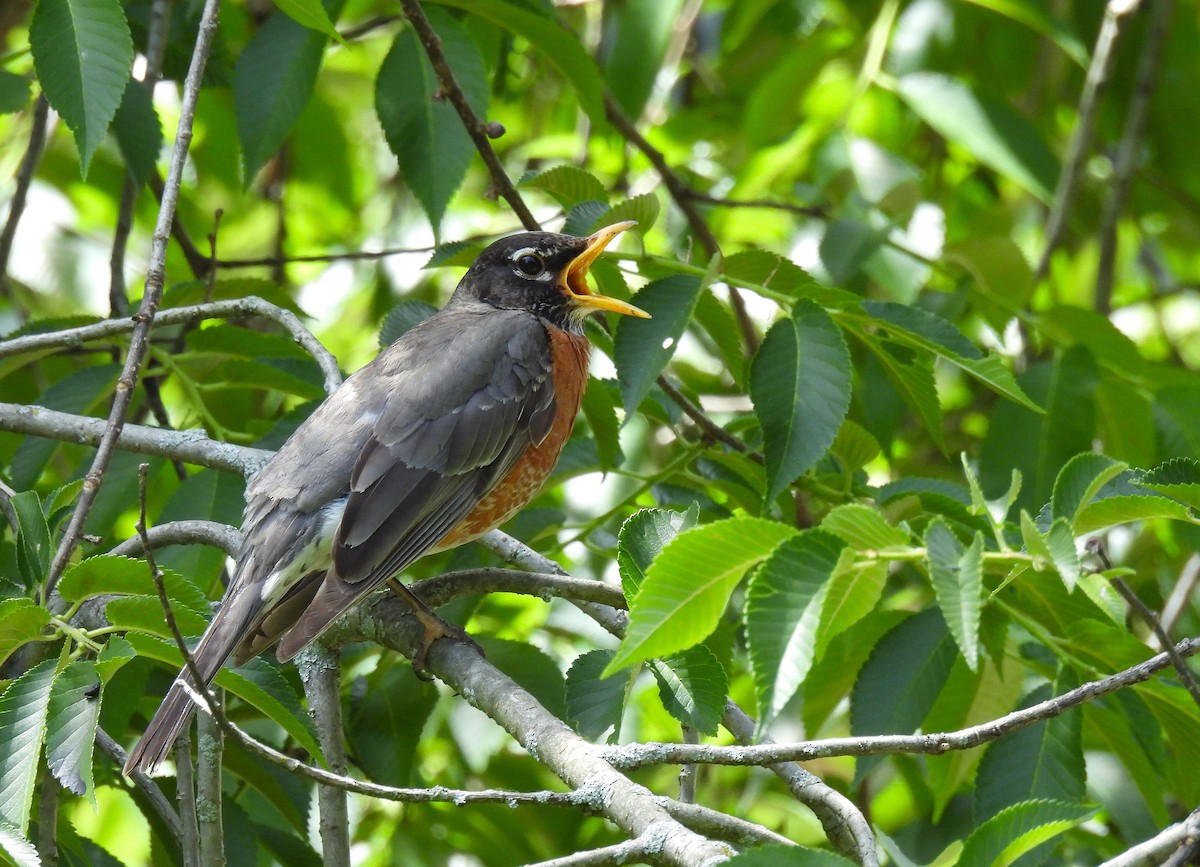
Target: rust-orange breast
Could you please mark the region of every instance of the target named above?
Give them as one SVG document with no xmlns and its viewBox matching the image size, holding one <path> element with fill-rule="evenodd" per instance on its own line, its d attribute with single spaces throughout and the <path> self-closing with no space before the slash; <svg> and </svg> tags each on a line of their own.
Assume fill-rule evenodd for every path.
<svg viewBox="0 0 1200 867">
<path fill-rule="evenodd" d="M 588 357 L 590 346 L 586 338 L 550 327 L 551 370 L 554 382 L 557 408 L 549 433 L 540 444 L 530 447 L 498 484 L 480 502 L 433 550 L 445 550 L 472 540 L 507 521 L 536 495 L 556 464 L 562 449 L 571 434 L 587 381 Z"/>
</svg>

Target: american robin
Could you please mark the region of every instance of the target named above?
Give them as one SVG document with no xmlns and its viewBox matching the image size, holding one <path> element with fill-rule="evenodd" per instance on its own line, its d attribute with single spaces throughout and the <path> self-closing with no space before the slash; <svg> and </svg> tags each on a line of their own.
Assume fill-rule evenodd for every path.
<svg viewBox="0 0 1200 867">
<path fill-rule="evenodd" d="M 589 267 L 614 237 L 634 224 L 621 221 L 584 238 L 543 232 L 517 234 L 493 243 L 474 261 L 443 310 L 416 326 L 343 383 L 294 433 L 248 485 L 243 538 L 233 577 L 220 608 L 192 653 L 199 673 L 208 684 L 231 654 L 239 665 L 279 641 L 278 659 L 291 659 L 347 609 L 423 555 L 466 543 L 508 520 L 535 495 L 554 466 L 575 422 L 587 376 L 589 345 L 581 330 L 588 314 L 601 310 L 642 317 L 649 315 L 627 303 L 590 292 L 585 278 Z M 151 768 L 162 760 L 193 712 L 195 689 L 186 669 L 180 673 L 124 766 L 125 772 Z M 426 627 L 426 643 L 453 632 L 395 580 Z"/>
</svg>

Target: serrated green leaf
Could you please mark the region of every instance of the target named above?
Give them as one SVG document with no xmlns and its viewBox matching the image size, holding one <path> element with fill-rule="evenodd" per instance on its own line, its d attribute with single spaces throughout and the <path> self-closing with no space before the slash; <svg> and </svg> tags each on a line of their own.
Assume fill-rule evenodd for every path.
<svg viewBox="0 0 1200 867">
<path fill-rule="evenodd" d="M 93 781 L 92 762 L 94 738 L 101 705 L 101 689 L 95 666 L 92 662 L 76 660 L 63 669 L 55 679 L 50 691 L 47 720 L 46 758 L 49 769 L 64 788 L 73 793 L 87 797 L 95 810 L 96 804 Z"/>
<path fill-rule="evenodd" d="M 1188 458 L 1176 458 L 1159 465 L 1137 478 L 1137 484 L 1184 503 L 1194 509 L 1200 509 L 1200 461 Z"/>
<path fill-rule="evenodd" d="M 1080 576 L 1080 567 L 1073 534 L 1070 526 L 1064 517 L 1054 520 L 1046 536 L 1046 543 L 1055 567 L 1066 585 L 1068 592 L 1072 592 Z"/>
<path fill-rule="evenodd" d="M 478 640 L 490 663 L 502 671 L 537 698 L 548 711 L 560 718 L 566 715 L 564 678 L 556 662 L 540 649 L 526 642 L 506 640 L 488 636 L 479 636 Z"/>
<path fill-rule="evenodd" d="M 604 10 L 606 35 L 602 60 L 602 66 L 609 89 L 625 114 L 635 120 L 640 117 L 651 94 L 677 23 L 682 4 L 681 0 L 632 0 Z"/>
<path fill-rule="evenodd" d="M 588 200 L 574 205 L 568 209 L 563 225 L 560 231 L 564 234 L 579 236 L 586 236 L 592 233 L 608 210 L 608 205 L 605 201 Z"/>
<path fill-rule="evenodd" d="M 1072 527 L 1081 510 L 1090 503 L 1097 493 L 1106 483 L 1126 470 L 1128 466 L 1104 455 L 1089 452 L 1076 455 L 1063 466 L 1055 480 L 1051 500 L 1051 517 L 1065 519 Z"/>
<path fill-rule="evenodd" d="M 407 27 L 398 34 L 380 69 L 376 84 L 376 110 L 390 149 L 397 158 L 405 182 L 421 204 L 435 229 L 440 225 L 446 206 L 461 184 L 475 153 L 473 144 L 452 104 L 447 99 L 439 99 L 440 84 L 416 34 Z M 427 17 L 441 40 L 443 51 L 476 116 L 486 117 L 489 94 L 486 71 L 477 45 L 458 22 L 442 10 L 430 9 Z"/>
<path fill-rule="evenodd" d="M 21 111 L 29 102 L 31 95 L 31 82 L 26 78 L 4 70 L 0 70 L 0 114 L 5 114 Z"/>
<path fill-rule="evenodd" d="M 521 38 L 528 40 L 569 82 L 582 108 L 596 127 L 605 128 L 608 124 L 604 110 L 603 83 L 599 68 L 574 33 L 563 27 L 551 17 L 531 11 L 531 7 L 498 0 L 435 0 L 440 4 L 459 8 L 487 20 Z"/>
<path fill-rule="evenodd" d="M 1119 592 L 1112 586 L 1109 576 L 1117 577 L 1118 569 L 1103 573 L 1084 573 L 1079 576 L 1078 585 L 1091 601 L 1102 611 L 1106 614 L 1113 623 L 1122 626 L 1126 623 L 1126 610 L 1124 601 Z"/>
<path fill-rule="evenodd" d="M 618 534 L 617 560 L 624 594 L 629 601 L 636 597 L 644 579 L 646 571 L 668 543 L 682 532 L 696 525 L 699 512 L 697 505 L 685 511 L 654 509 L 641 509 L 624 521 Z"/>
<path fill-rule="evenodd" d="M 996 815 L 1008 806 L 1035 798 L 1047 798 L 1077 802 L 1085 798 L 1085 771 L 1081 735 L 1081 715 L 1068 713 L 1012 732 L 988 746 L 977 772 L 974 808 L 975 821 L 982 822 Z M 1021 704 L 1022 708 L 1031 706 L 1075 685 L 1072 681 L 1041 687 L 1029 694 Z"/>
<path fill-rule="evenodd" d="M 979 659 L 979 629 L 982 604 L 982 536 L 977 532 L 970 545 L 964 548 L 946 522 L 939 517 L 930 523 L 925 536 L 929 572 L 940 610 L 970 669 L 976 672 Z"/>
<path fill-rule="evenodd" d="M 879 444 L 867 430 L 853 421 L 845 419 L 829 451 L 840 461 L 844 473 L 852 474 L 863 468 L 882 453 Z"/>
<path fill-rule="evenodd" d="M 355 763 L 373 780 L 385 785 L 407 786 L 412 784 L 417 747 L 425 724 L 437 703 L 438 691 L 433 684 L 418 680 L 411 667 L 402 663 L 392 665 L 359 679 L 355 685 L 346 722 L 346 733 Z"/>
<path fill-rule="evenodd" d="M 40 586 L 48 571 L 52 554 L 50 534 L 39 496 L 35 491 L 23 491 L 10 497 L 10 503 L 17 520 L 17 557 L 20 570 L 27 589 Z"/>
<path fill-rule="evenodd" d="M 896 390 L 922 423 L 940 450 L 945 451 L 944 436 L 942 430 L 943 417 L 935 382 L 932 357 L 925 354 L 913 354 L 906 360 L 902 360 L 879 338 L 856 329 L 851 329 L 877 357 L 886 376 Z"/>
<path fill-rule="evenodd" d="M 5 734 L 0 740 L 0 821 L 24 834 L 28 828 L 33 792 L 44 740 L 51 688 L 57 672 L 57 659 L 47 659 L 27 671 L 9 685 L 0 697 L 0 730 Z"/>
<path fill-rule="evenodd" d="M 769 503 L 822 456 L 833 442 L 849 408 L 851 388 L 851 366 L 850 355 L 840 330 L 823 310 L 809 302 L 798 301 L 790 318 L 778 320 L 768 332 L 750 367 L 750 394 L 763 430 L 765 459 L 769 485 L 765 500 Z"/>
<path fill-rule="evenodd" d="M 284 14 L 275 13 L 254 35 L 238 59 L 233 82 L 233 93 L 239 139 L 242 147 L 244 182 L 249 186 L 261 168 L 280 147 L 309 102 L 328 39 L 324 34 L 306 27 Z M 343 0 L 332 0 L 331 7 L 335 14 L 340 11 Z"/>
<path fill-rule="evenodd" d="M 24 597 L 17 597 L 8 599 L 0 600 L 0 666 L 4 663 L 12 653 L 28 642 L 41 638 L 44 628 L 50 623 L 51 615 L 47 609 L 34 603 L 31 599 Z"/>
<path fill-rule="evenodd" d="M 634 296 L 634 303 L 652 315 L 651 320 L 622 316 L 615 329 L 614 359 L 619 375 L 625 412 L 628 417 L 634 413 L 673 354 L 690 320 L 701 293 L 702 281 L 696 276 L 676 275 L 649 283 Z"/>
<path fill-rule="evenodd" d="M 625 697 L 629 682 L 629 676 L 622 673 L 603 678 L 602 673 L 613 657 L 613 652 L 608 650 L 594 650 L 577 657 L 570 667 L 566 679 L 566 695 L 567 717 L 580 736 L 594 742 L 611 729 L 610 741 L 619 738 Z"/>
<path fill-rule="evenodd" d="M 468 241 L 453 241 L 440 244 L 434 249 L 429 260 L 421 268 L 428 269 L 442 267 L 469 267 L 483 250 L 482 246 L 476 243 Z"/>
<path fill-rule="evenodd" d="M 606 383 L 599 382 L 592 379 L 585 391 L 581 403 L 581 409 L 592 432 L 601 464 L 605 469 L 619 466 L 623 459 L 619 439 L 619 424 L 613 402 L 618 385 L 614 382 L 611 390 Z"/>
<path fill-rule="evenodd" d="M 1023 543 L 1028 553 L 1035 558 L 1034 565 L 1036 569 L 1043 570 L 1053 565 L 1053 558 L 1045 539 L 1039 530 L 1033 518 L 1025 509 L 1020 512 L 1020 527 Z"/>
<path fill-rule="evenodd" d="M 874 648 L 855 681 L 851 696 L 851 731 L 853 735 L 907 734 L 916 730 L 932 707 L 943 687 L 957 654 L 955 643 L 939 611 L 932 608 L 905 620 L 890 630 Z M 876 756 L 859 759 L 856 778 L 861 780 L 879 761 Z"/>
<path fill-rule="evenodd" d="M 302 709 L 298 697 L 280 673 L 261 658 L 257 658 L 235 669 L 222 668 L 213 683 L 250 704 L 282 728 L 313 756 L 324 763 L 324 757 L 316 740 L 309 717 Z M 143 633 L 128 633 L 127 639 L 140 656 L 162 662 L 174 668 L 182 668 L 183 660 L 173 642 Z"/>
<path fill-rule="evenodd" d="M 550 195 L 562 206 L 568 209 L 581 202 L 590 201 L 607 202 L 608 196 L 607 190 L 600 180 L 586 170 L 570 165 L 559 165 L 521 181 L 520 186 L 543 190 Z"/>
<path fill-rule="evenodd" d="M 815 657 L 820 659 L 832 640 L 854 625 L 871 612 L 882 596 L 888 575 L 888 564 L 886 560 L 870 561 L 858 560 L 854 551 L 849 548 L 843 550 L 837 566 L 824 594 L 815 646 Z"/>
<path fill-rule="evenodd" d="M 661 207 L 657 196 L 652 193 L 645 193 L 619 202 L 607 210 L 596 222 L 593 229 L 631 219 L 638 224 L 630 230 L 644 236 L 657 221 Z"/>
<path fill-rule="evenodd" d="M 0 851 L 17 867 L 42 867 L 43 863 L 36 847 L 19 830 L 4 822 L 0 822 Z"/>
<path fill-rule="evenodd" d="M 905 530 L 890 526 L 877 510 L 860 503 L 849 503 L 832 509 L 821 522 L 821 528 L 840 537 L 850 546 L 861 551 L 876 551 L 904 547 L 910 545 L 910 536 Z"/>
<path fill-rule="evenodd" d="M 182 519 L 206 519 L 232 526 L 240 525 L 245 503 L 245 482 L 242 476 L 205 469 L 190 475 L 173 493 L 157 519 L 160 524 Z M 168 547 L 157 552 L 156 561 L 162 570 L 172 569 L 202 586 L 209 586 L 218 579 L 226 560 L 225 553 L 210 546 L 190 545 Z M 271 442 L 260 442 L 259 446 L 276 447 L 283 441 L 281 437 Z"/>
<path fill-rule="evenodd" d="M 978 95 L 961 82 L 939 73 L 921 72 L 904 76 L 897 83 L 897 92 L 919 116 L 943 136 L 964 148 L 980 161 L 1036 195 L 1044 202 L 1050 202 L 1059 169 L 1056 159 L 1033 127 L 1022 117 L 1006 105 Z"/>
<path fill-rule="evenodd" d="M 1011 805 L 989 819 L 974 830 L 967 839 L 957 863 L 961 867 L 1005 867 L 1037 846 L 1074 827 L 1093 815 L 1097 811 L 1089 806 L 1045 799 L 1038 799 Z"/>
<path fill-rule="evenodd" d="M 173 635 L 166 623 L 160 599 L 157 595 L 140 594 L 114 597 L 105 604 L 105 616 L 111 625 L 120 629 L 144 632 L 170 639 Z M 205 616 L 186 606 L 172 604 L 172 614 L 181 633 L 188 636 L 196 636 L 203 633 L 209 622 Z"/>
<path fill-rule="evenodd" d="M 1153 496 L 1119 495 L 1098 500 L 1086 505 L 1079 513 L 1074 526 L 1074 532 L 1083 535 L 1111 526 L 1136 521 L 1160 519 L 1191 521 L 1196 520 L 1185 505 L 1165 497 Z"/>
<path fill-rule="evenodd" d="M 967 479 L 969 491 L 971 496 L 972 510 L 977 515 L 989 515 L 987 503 L 975 473 L 968 460 L 967 455 L 964 451 L 960 456 L 965 478 Z"/>
<path fill-rule="evenodd" d="M 150 95 L 142 83 L 131 78 L 127 83 L 118 109 L 113 119 L 113 130 L 130 175 L 139 186 L 145 183 L 155 169 L 163 141 L 162 127 Z"/>
<path fill-rule="evenodd" d="M 156 596 L 157 591 L 147 563 L 138 559 L 114 555 L 98 555 L 80 561 L 65 572 L 58 586 L 62 598 L 69 602 L 78 602 L 93 596 L 110 594 L 147 595 Z M 185 606 L 194 612 L 208 612 L 208 600 L 200 589 L 188 579 L 170 569 L 162 569 L 164 586 L 171 601 Z"/>
<path fill-rule="evenodd" d="M 133 44 L 119 0 L 38 0 L 29 27 L 29 41 L 39 82 L 49 103 L 63 118 L 74 135 L 80 157 L 82 175 L 86 178 L 92 157 L 102 141 L 122 99 L 133 62 Z"/>
<path fill-rule="evenodd" d="M 136 651 L 126 638 L 120 635 L 112 635 L 107 641 L 95 660 L 95 666 L 97 674 L 103 684 L 107 684 L 115 673 L 128 662 L 136 658 Z"/>
<path fill-rule="evenodd" d="M 693 528 L 682 533 L 668 544 L 647 570 L 640 591 L 632 603 L 627 634 L 605 671 L 606 676 L 634 663 L 679 652 L 702 641 L 715 629 L 733 590 L 746 571 L 768 556 L 775 546 L 796 533 L 795 529 L 779 523 L 753 518 L 733 518 Z"/>
<path fill-rule="evenodd" d="M 775 548 L 754 573 L 747 588 L 744 615 L 746 637 L 754 679 L 760 728 L 767 727 L 797 691 L 813 663 L 825 592 L 837 566 L 844 544 L 838 537 L 820 530 L 809 530 L 787 539 Z"/>
<path fill-rule="evenodd" d="M 660 697 L 666 709 L 675 719 L 703 734 L 715 735 L 724 710 L 728 689 L 728 680 L 725 670 L 712 651 L 706 645 L 698 645 L 664 659 L 649 661 L 649 667 L 658 682 Z"/>
</svg>

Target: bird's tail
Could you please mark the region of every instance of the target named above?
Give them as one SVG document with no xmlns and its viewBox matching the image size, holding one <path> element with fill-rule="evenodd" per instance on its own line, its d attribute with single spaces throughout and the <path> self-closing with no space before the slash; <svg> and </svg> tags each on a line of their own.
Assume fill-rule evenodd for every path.
<svg viewBox="0 0 1200 867">
<path fill-rule="evenodd" d="M 177 738 L 189 721 L 196 706 L 203 703 L 190 672 L 185 668 L 174 681 L 144 733 L 129 754 L 123 769 L 127 775 L 136 770 L 149 771 L 163 761 Z M 259 606 L 238 605 L 238 596 L 230 594 L 191 654 L 205 687 L 211 684 L 221 667 L 244 636 Z"/>
</svg>

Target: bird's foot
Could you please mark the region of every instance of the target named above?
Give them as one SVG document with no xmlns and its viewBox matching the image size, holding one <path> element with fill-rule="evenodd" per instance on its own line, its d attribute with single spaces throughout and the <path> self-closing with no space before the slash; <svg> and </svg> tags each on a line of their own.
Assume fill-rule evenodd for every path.
<svg viewBox="0 0 1200 867">
<path fill-rule="evenodd" d="M 427 658 L 430 647 L 437 639 L 445 638 L 472 646 L 483 656 L 483 650 L 462 627 L 448 623 L 434 615 L 418 611 L 414 614 L 422 624 L 423 632 L 416 651 L 412 658 L 413 670 L 419 679 L 429 681 L 434 678 L 427 671 Z"/>
</svg>

